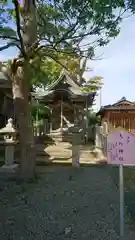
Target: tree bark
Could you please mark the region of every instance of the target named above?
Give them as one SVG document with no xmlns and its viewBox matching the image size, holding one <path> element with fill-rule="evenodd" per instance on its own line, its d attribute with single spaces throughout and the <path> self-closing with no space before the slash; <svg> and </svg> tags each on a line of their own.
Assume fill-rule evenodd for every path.
<svg viewBox="0 0 135 240">
<path fill-rule="evenodd" d="M 17 121 L 19 130 L 20 142 L 20 171 L 19 175 L 21 179 L 26 180 L 33 178 L 35 174 L 35 164 L 36 160 L 35 147 L 33 129 L 31 116 L 29 100 L 30 84 L 31 79 L 30 78 L 29 63 L 31 54 L 33 54 L 35 44 L 37 35 L 36 14 L 36 6 L 34 0 L 23 0 L 21 7 L 22 27 L 22 31 L 21 35 L 22 37 L 21 42 L 25 51 L 25 55 L 21 62 L 18 58 L 18 60 L 13 62 L 12 68 L 13 79 L 12 84 L 13 97 L 14 101 L 15 111 Z M 13 68 L 15 66 L 15 71 Z"/>
<path fill-rule="evenodd" d="M 22 66 L 17 68 L 17 72 L 13 78 L 12 87 L 14 103 L 16 119 L 18 124 L 20 145 L 20 168 L 19 177 L 24 180 L 26 180 L 34 178 L 35 174 L 35 160 L 36 162 L 35 145 L 34 140 L 33 129 L 30 112 L 29 95 L 29 86 L 28 81 L 29 79 L 27 78 L 28 74 L 27 75 L 28 69 L 28 64 L 27 66 L 25 61 L 24 66 Z"/>
</svg>

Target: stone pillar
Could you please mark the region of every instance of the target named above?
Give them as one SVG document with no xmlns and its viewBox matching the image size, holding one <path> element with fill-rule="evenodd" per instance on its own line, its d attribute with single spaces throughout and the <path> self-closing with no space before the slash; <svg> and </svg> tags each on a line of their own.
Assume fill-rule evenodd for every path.
<svg viewBox="0 0 135 240">
<path fill-rule="evenodd" d="M 9 165 L 8 166 L 13 164 L 14 160 L 14 144 L 13 143 L 9 144 L 7 142 L 7 145 L 5 147 L 5 165 Z"/>
<path fill-rule="evenodd" d="M 105 157 L 107 154 L 107 141 L 108 127 L 108 123 L 107 122 L 103 122 L 102 127 L 102 132 L 103 130 L 102 135 L 102 150 Z"/>
<path fill-rule="evenodd" d="M 102 147 L 101 136 L 102 129 L 102 126 L 96 126 L 95 130 L 96 128 L 95 135 L 95 147 L 99 149 L 103 148 Z"/>
<path fill-rule="evenodd" d="M 103 125 L 103 134 L 107 135 L 108 133 L 108 123 L 107 122 L 103 122 L 102 127 Z"/>
<path fill-rule="evenodd" d="M 105 163 L 106 161 L 104 154 L 105 150 L 104 152 L 105 149 L 104 148 L 105 143 L 104 145 L 106 138 L 105 140 L 105 135 L 103 133 L 103 127 L 101 126 L 96 126 L 96 130 L 95 135 L 96 133 L 95 140 L 95 151 L 97 155 L 97 159 L 100 161 Z"/>
<path fill-rule="evenodd" d="M 73 127 L 72 132 L 72 166 L 76 166 L 79 167 L 80 165 L 80 151 L 81 137 L 82 129 L 76 128 L 78 127 Z"/>
</svg>

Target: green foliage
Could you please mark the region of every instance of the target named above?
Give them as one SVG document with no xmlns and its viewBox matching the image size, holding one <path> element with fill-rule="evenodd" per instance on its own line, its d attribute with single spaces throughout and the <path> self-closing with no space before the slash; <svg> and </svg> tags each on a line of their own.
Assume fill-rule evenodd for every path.
<svg viewBox="0 0 135 240">
<path fill-rule="evenodd" d="M 8 22 L 10 19 L 9 8 L 6 0 L 1 0 L 0 3 L 0 26 L 3 26 L 3 24 L 9 23 Z"/>
<path fill-rule="evenodd" d="M 57 40 L 58 37 L 62 36 L 63 33 L 65 33 L 66 29 L 67 28 L 63 26 L 64 16 L 60 10 L 55 7 L 55 6 L 45 2 L 46 1 L 40 1 L 37 8 L 38 29 L 38 33 L 41 40 L 44 39 L 42 40 L 52 41 L 50 42 Z"/>
<path fill-rule="evenodd" d="M 103 80 L 102 82 L 103 78 L 100 76 L 96 76 L 91 78 L 81 87 L 82 90 L 88 92 L 92 91 L 95 92 L 101 88 L 103 84 Z"/>
<path fill-rule="evenodd" d="M 134 13 L 135 13 L 135 1 L 133 0 L 128 0 L 127 3 L 128 8 Z"/>
<path fill-rule="evenodd" d="M 122 18 L 126 5 L 124 0 L 112 0 L 110 5 L 110 0 L 84 0 L 86 1 L 78 0 L 74 1 L 68 0 L 60 1 L 62 0 L 53 0 L 49 1 L 39 0 L 37 2 L 37 23 L 38 35 L 39 43 L 45 46 L 53 48 L 53 51 L 61 50 L 65 50 L 65 46 L 72 46 L 72 51 L 74 47 L 76 53 L 82 54 L 87 52 L 89 58 L 93 57 L 94 51 L 94 45 L 91 43 L 89 43 L 87 49 L 82 49 L 81 44 L 86 36 L 92 36 L 96 37 L 96 41 L 100 47 L 108 43 L 110 39 L 115 37 L 119 32 L 119 24 Z M 9 6 L 8 1 L 1 1 L 0 16 L 0 23 L 9 23 L 9 19 L 15 22 L 15 17 L 14 4 L 10 4 L 10 9 Z M 21 17 L 21 8 L 19 8 L 19 13 Z M 115 10 L 121 8 L 120 12 Z M 70 54 L 71 50 L 67 53 Z"/>
<path fill-rule="evenodd" d="M 96 113 L 91 110 L 90 112 L 89 110 L 88 121 L 90 126 L 94 125 L 98 123 L 98 116 L 97 118 Z"/>
<path fill-rule="evenodd" d="M 51 83 L 57 80 L 64 65 L 71 73 L 77 75 L 79 67 L 79 59 L 75 56 L 69 56 L 63 53 L 58 53 L 57 56 L 57 63 L 56 61 L 49 58 L 46 58 L 44 59 L 39 56 L 36 56 L 33 61 L 32 59 L 31 65 L 32 81 L 32 85 L 41 87 L 39 86 L 45 87 L 46 85 Z"/>
<path fill-rule="evenodd" d="M 0 26 L 0 34 L 1 38 L 5 38 L 3 39 L 9 38 L 16 37 L 16 33 L 15 30 L 11 29 L 13 28 Z"/>
<path fill-rule="evenodd" d="M 11 13 L 12 11 L 12 5 L 7 3 L 9 2 L 5 0 L 1 0 L 0 3 L 0 40 L 4 40 L 4 42 L 3 46 L 0 47 L 0 51 L 4 50 L 10 47 L 18 47 L 20 50 L 20 46 L 19 39 L 17 39 L 17 35 L 16 31 L 15 26 L 11 27 L 13 25 L 12 22 L 13 17 Z M 6 45 L 5 43 L 6 41 Z"/>
<path fill-rule="evenodd" d="M 33 121 L 39 120 L 37 121 L 39 121 L 45 118 L 49 115 L 50 111 L 50 109 L 46 106 L 40 103 L 34 102 L 36 103 L 32 103 L 31 106 L 31 113 Z"/>
<path fill-rule="evenodd" d="M 31 74 L 32 84 L 35 86 L 44 86 L 48 83 L 55 81 L 57 79 L 62 68 L 64 66 L 72 73 L 76 76 L 82 77 L 85 67 L 81 73 L 80 64 L 80 60 L 84 57 L 87 59 L 92 59 L 95 53 L 94 51 L 96 46 L 105 46 L 110 40 L 118 35 L 120 30 L 119 26 L 126 8 L 129 7 L 134 12 L 134 1 L 130 0 L 126 1 L 122 0 L 111 0 L 111 4 L 109 0 L 73 0 L 75 1 L 67 0 L 53 0 L 49 1 L 41 0 L 36 1 L 37 17 L 38 43 L 32 52 L 32 56 L 27 56 L 32 59 L 31 61 Z M 18 20 L 16 17 L 14 0 L 12 4 L 10 4 L 5 0 L 1 0 L 0 7 L 0 39 L 6 40 L 6 45 L 0 47 L 0 51 L 12 46 L 17 46 L 21 52 L 22 45 L 20 35 L 22 35 L 21 29 L 22 31 L 23 22 L 21 16 L 22 12 L 21 4 L 18 9 L 19 13 Z M 95 91 L 102 86 L 101 82 L 96 77 L 90 80 L 81 88 L 85 91 Z M 95 40 L 93 42 L 87 41 L 87 37 L 88 37 Z M 88 42 L 84 48 L 84 41 Z M 16 19 L 19 25 L 16 27 Z M 20 28 L 20 34 L 18 33 Z"/>
<path fill-rule="evenodd" d="M 47 59 L 45 60 L 39 60 L 37 56 L 32 63 L 31 65 L 32 81 L 32 85 L 36 86 L 34 87 L 40 86 L 38 87 L 44 86 L 45 88 L 46 84 L 48 84 L 55 81 L 58 76 L 59 76 L 60 68 L 59 64 L 58 64 L 52 60 Z"/>
</svg>

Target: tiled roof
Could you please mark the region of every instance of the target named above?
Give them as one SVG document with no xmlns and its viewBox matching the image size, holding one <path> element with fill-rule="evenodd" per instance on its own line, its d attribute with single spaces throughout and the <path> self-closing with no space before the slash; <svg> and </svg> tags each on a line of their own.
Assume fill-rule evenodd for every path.
<svg viewBox="0 0 135 240">
<path fill-rule="evenodd" d="M 76 97 L 80 97 L 87 98 L 88 96 L 88 102 L 90 98 L 91 100 L 91 98 L 94 99 L 96 93 L 95 92 L 87 93 L 80 91 L 82 90 L 77 91 L 77 89 L 75 92 L 75 89 L 70 88 L 68 89 L 64 90 L 68 92 L 68 93 L 71 97 L 71 98 L 75 99 Z M 49 96 L 54 94 L 55 90 L 51 90 L 49 91 L 45 90 L 44 92 L 31 92 L 31 95 L 36 99 L 40 100 L 45 99 L 46 96 Z"/>
<path fill-rule="evenodd" d="M 123 109 L 135 109 L 135 106 L 122 105 L 124 106 L 120 105 L 122 106 L 114 106 L 103 108 L 104 110 L 107 109 L 108 110 L 109 109 L 113 110 L 118 109 L 118 110 Z"/>
<path fill-rule="evenodd" d="M 135 103 L 127 100 L 124 96 L 123 98 L 122 98 L 117 102 L 114 104 L 110 105 L 102 106 L 98 112 L 97 111 L 97 115 L 99 115 L 105 111 L 106 110 L 117 110 L 115 109 L 120 110 L 125 110 L 123 109 L 128 110 L 135 110 Z M 125 101 L 125 105 L 124 103 Z"/>
<path fill-rule="evenodd" d="M 81 90 L 80 85 L 77 81 L 68 71 L 64 69 L 61 73 L 60 77 L 54 82 L 46 87 L 45 91 L 40 94 L 41 93 L 32 93 L 33 96 L 38 99 L 43 99 L 47 96 L 52 96 L 55 91 L 55 87 L 61 82 L 64 83 L 64 82 L 68 84 L 69 87 L 65 86 L 67 87 L 62 89 L 61 88 L 56 90 L 56 91 L 60 92 L 59 91 L 67 92 L 71 98 L 76 99 L 78 97 L 85 100 L 86 99 L 88 99 L 88 102 L 91 102 L 92 99 L 92 102 L 96 94 L 96 92 L 85 92 Z"/>
<path fill-rule="evenodd" d="M 56 81 L 51 84 L 47 86 L 46 85 L 46 90 L 51 90 L 55 88 L 56 85 L 57 87 L 58 83 L 66 81 L 70 86 L 75 88 L 80 89 L 78 82 L 74 79 L 73 81 L 73 79 L 69 73 L 64 68 L 61 72 L 60 76 L 59 77 Z"/>
</svg>

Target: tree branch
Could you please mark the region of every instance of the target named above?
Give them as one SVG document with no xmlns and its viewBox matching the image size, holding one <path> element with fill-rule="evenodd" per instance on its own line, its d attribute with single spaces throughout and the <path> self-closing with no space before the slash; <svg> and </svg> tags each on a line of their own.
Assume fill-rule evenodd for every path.
<svg viewBox="0 0 135 240">
<path fill-rule="evenodd" d="M 2 40 L 7 39 L 17 41 L 18 41 L 20 40 L 15 37 L 3 35 L 2 36 L 1 34 L 0 39 L 4 39 Z"/>
<path fill-rule="evenodd" d="M 42 60 L 45 58 L 43 57 L 47 57 L 53 60 L 60 65 L 65 69 L 68 71 L 68 69 L 65 65 L 61 63 L 62 62 L 57 59 L 56 58 L 55 56 L 48 54 L 50 53 L 45 53 L 45 55 L 43 51 L 42 55 L 43 53 L 42 58 L 43 56 Z"/>
<path fill-rule="evenodd" d="M 2 51 L 9 48 L 10 47 L 12 47 L 17 46 L 13 43 L 9 43 L 4 46 L 0 47 L 0 51 Z"/>
<path fill-rule="evenodd" d="M 18 0 L 13 0 L 14 6 L 15 6 L 16 20 L 17 32 L 20 42 L 21 48 L 21 52 L 24 58 L 25 56 L 26 58 L 25 47 L 24 49 L 23 39 L 21 33 L 21 27 L 20 20 L 19 5 Z"/>
</svg>

